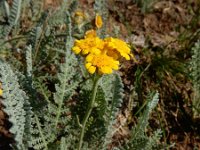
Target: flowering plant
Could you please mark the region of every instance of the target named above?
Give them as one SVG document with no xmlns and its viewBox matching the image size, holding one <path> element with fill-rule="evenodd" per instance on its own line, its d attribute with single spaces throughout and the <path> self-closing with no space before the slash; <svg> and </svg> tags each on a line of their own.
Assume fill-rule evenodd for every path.
<svg viewBox="0 0 200 150">
<path fill-rule="evenodd" d="M 74 0 L 69 1 L 63 0 L 62 5 L 57 9 L 50 9 L 38 12 L 38 8 L 43 8 L 43 1 L 36 0 L 32 1 L 12 0 L 12 6 L 6 0 L 1 5 L 6 9 L 0 9 L 0 18 L 6 18 L 6 24 L 0 25 L 0 28 L 3 34 L 0 34 L 0 45 L 1 49 L 0 56 L 0 106 L 5 114 L 6 126 L 12 136 L 12 140 L 5 145 L 10 145 L 8 149 L 25 150 L 29 149 L 40 150 L 79 150 L 84 149 L 88 150 L 133 149 L 154 149 L 160 136 L 160 131 L 156 132 L 150 139 L 145 133 L 150 113 L 158 102 L 158 93 L 154 96 L 152 101 L 147 102 L 147 109 L 139 119 L 137 125 L 131 126 L 132 131 L 126 133 L 131 137 L 123 136 L 123 141 L 115 140 L 115 137 L 119 135 L 119 130 L 126 128 L 132 118 L 132 103 L 135 99 L 133 92 L 139 95 L 135 89 L 125 88 L 132 91 L 129 96 L 129 91 L 125 92 L 124 85 L 120 76 L 117 72 L 120 68 L 120 64 L 123 60 L 132 60 L 136 62 L 132 53 L 129 45 L 121 39 L 110 37 L 105 37 L 105 33 L 106 29 L 101 16 L 97 14 L 94 21 L 96 28 L 86 31 L 90 25 L 91 19 L 83 9 L 79 10 L 78 1 Z M 106 0 L 94 0 L 94 11 L 107 18 L 108 13 Z M 128 101 L 128 106 L 125 111 L 121 109 L 124 95 Z M 83 72 L 79 60 L 75 54 L 80 55 L 83 59 L 83 66 L 88 73 Z M 137 111 L 139 112 L 144 109 L 145 104 Z M 124 115 L 121 111 L 125 112 L 124 121 L 120 122 Z M 140 84 L 138 80 L 142 74 L 136 77 L 136 81 Z M 79 38 L 84 34 L 84 38 Z M 77 40 L 73 40 L 76 36 Z"/>
<path fill-rule="evenodd" d="M 81 54 L 84 58 L 85 56 L 85 66 L 88 71 L 90 74 L 94 74 L 96 72 L 99 74 L 111 74 L 114 70 L 118 70 L 119 68 L 119 64 L 120 58 L 124 58 L 129 61 L 132 56 L 130 46 L 125 42 L 119 39 L 110 37 L 104 39 L 100 39 L 97 35 L 95 30 L 90 30 L 85 33 L 85 35 L 84 39 L 76 40 L 73 48 L 71 49 L 73 50 L 75 54 Z M 97 16 L 95 22 L 98 29 L 102 26 L 102 20 L 100 16 Z"/>
<path fill-rule="evenodd" d="M 104 39 L 99 38 L 97 35 L 96 31 L 92 29 L 86 32 L 85 35 L 84 39 L 76 40 L 74 45 L 72 49 L 75 54 L 79 54 L 85 58 L 85 67 L 88 71 L 91 75 L 92 74 L 96 73 L 95 79 L 93 84 L 92 95 L 86 113 L 82 122 L 83 123 L 79 123 L 80 127 L 81 127 L 81 131 L 78 148 L 79 150 L 81 149 L 86 125 L 95 103 L 95 99 L 98 87 L 98 83 L 100 78 L 103 74 L 109 74 L 113 73 L 113 70 L 118 70 L 121 58 L 125 58 L 126 60 L 130 60 L 133 55 L 131 52 L 130 46 L 125 42 L 117 38 L 108 37 Z M 95 23 L 97 28 L 101 28 L 103 24 L 101 16 L 97 15 L 95 19 Z"/>
</svg>

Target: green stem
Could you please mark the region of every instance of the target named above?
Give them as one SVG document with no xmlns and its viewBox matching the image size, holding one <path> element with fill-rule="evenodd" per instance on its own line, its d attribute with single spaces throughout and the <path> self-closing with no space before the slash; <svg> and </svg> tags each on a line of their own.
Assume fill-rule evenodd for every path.
<svg viewBox="0 0 200 150">
<path fill-rule="evenodd" d="M 147 102 L 146 100 L 141 107 L 139 109 L 134 115 L 135 116 L 139 113 L 140 113 L 142 109 L 146 106 Z"/>
<path fill-rule="evenodd" d="M 99 76 L 96 78 L 95 78 L 93 86 L 92 96 L 89 103 L 87 110 L 82 122 L 81 133 L 79 138 L 78 149 L 79 150 L 81 150 L 82 145 L 83 141 L 84 134 L 85 132 L 85 128 L 89 117 L 92 111 L 92 110 L 94 107 L 95 100 L 98 87 L 98 82 L 100 78 Z"/>
</svg>

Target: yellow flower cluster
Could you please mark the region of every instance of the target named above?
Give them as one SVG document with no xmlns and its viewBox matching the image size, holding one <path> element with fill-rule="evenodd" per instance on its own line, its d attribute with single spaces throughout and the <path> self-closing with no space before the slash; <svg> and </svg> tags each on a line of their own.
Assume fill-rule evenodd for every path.
<svg viewBox="0 0 200 150">
<path fill-rule="evenodd" d="M 101 53 L 101 49 L 102 50 L 104 46 L 104 42 L 98 37 L 97 38 L 95 30 L 91 30 L 87 31 L 85 35 L 85 39 L 77 40 L 75 42 L 75 46 L 71 49 L 73 50 L 75 54 L 79 54 L 81 52 L 82 55 L 87 55 L 89 53 L 97 54 L 97 55 Z"/>
<path fill-rule="evenodd" d="M 118 61 L 107 55 L 103 53 L 98 54 L 100 55 L 90 54 L 86 57 L 86 62 L 85 66 L 86 68 L 89 72 L 89 73 L 93 74 L 96 70 L 97 67 L 98 69 L 98 73 L 101 74 L 111 74 L 113 69 L 116 70 L 118 70 L 119 66 L 119 61 Z"/>
<path fill-rule="evenodd" d="M 129 45 L 125 42 L 119 39 L 110 37 L 104 39 L 100 39 L 97 35 L 95 30 L 90 30 L 85 33 L 85 35 L 84 39 L 76 40 L 73 48 L 72 49 L 75 54 L 81 54 L 84 58 L 85 56 L 85 66 L 89 73 L 93 74 L 96 72 L 99 74 L 111 74 L 114 70 L 118 70 L 119 68 L 119 61 L 122 56 L 124 58 L 129 61 L 132 56 L 131 51 Z M 96 18 L 96 25 L 99 29 L 102 25 L 102 21 L 99 15 Z"/>
<path fill-rule="evenodd" d="M 123 41 L 119 39 L 110 37 L 103 40 L 98 37 L 97 36 L 95 30 L 90 30 L 86 32 L 85 38 L 80 40 L 76 40 L 73 48 L 71 49 L 73 50 L 75 54 L 80 54 L 86 58 L 85 61 L 85 66 L 89 73 L 93 74 L 96 70 L 99 74 L 108 74 L 112 73 L 113 70 L 118 70 L 119 68 L 119 59 L 123 56 L 126 60 L 130 60 L 131 55 L 132 57 L 131 51 L 128 45 Z"/>
</svg>

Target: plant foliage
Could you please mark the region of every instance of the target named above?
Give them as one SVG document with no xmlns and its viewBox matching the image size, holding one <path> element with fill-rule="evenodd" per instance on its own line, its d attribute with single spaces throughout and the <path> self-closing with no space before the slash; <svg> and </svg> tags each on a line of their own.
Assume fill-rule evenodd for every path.
<svg viewBox="0 0 200 150">
<path fill-rule="evenodd" d="M 160 148 L 158 147 L 160 146 L 156 143 L 160 140 L 161 136 L 161 132 L 162 133 L 159 129 L 153 133 L 153 135 L 149 137 L 149 136 L 146 135 L 146 130 L 148 125 L 148 121 L 151 113 L 152 111 L 156 106 L 159 100 L 159 95 L 157 91 L 155 94 L 153 93 L 150 94 L 148 100 L 148 102 L 146 108 L 141 116 L 138 121 L 137 125 L 132 129 L 131 138 L 126 145 L 126 149 L 131 150 L 139 150 L 137 149 L 152 150 Z"/>
<path fill-rule="evenodd" d="M 26 107 L 28 103 L 29 102 L 25 102 L 29 99 L 28 98 L 25 92 L 21 89 L 20 90 L 20 85 L 19 85 L 17 76 L 16 75 L 12 70 L 12 69 L 9 65 L 2 61 L 0 61 L 0 80 L 2 83 L 3 92 L 3 96 L 4 100 L 2 102 L 5 108 L 4 109 L 5 113 L 9 116 L 9 120 L 12 124 L 12 128 L 11 126 L 10 131 L 14 136 L 14 138 L 16 142 L 16 147 L 19 149 L 24 149 L 27 145 L 22 141 L 26 140 L 24 138 L 27 133 L 25 133 L 25 127 L 27 122 L 26 117 L 27 113 L 26 112 Z"/>
<path fill-rule="evenodd" d="M 83 69 L 83 65 L 80 58 L 76 57 L 71 51 L 74 41 L 74 35 L 77 35 L 76 30 L 78 28 L 72 17 L 76 12 L 78 0 L 63 0 L 57 9 L 46 8 L 45 10 L 43 1 L 37 0 L 29 0 L 25 1 L 19 0 L 13 0 L 11 4 L 4 0 L 0 2 L 0 65 L 0 81 L 2 84 L 3 96 L 1 101 L 11 124 L 10 130 L 16 143 L 12 143 L 12 149 L 23 150 L 31 149 L 38 150 L 72 150 L 77 149 L 77 144 L 79 139 L 82 119 L 88 107 L 91 96 L 94 79 Z M 85 135 L 83 141 L 83 145 L 82 149 L 89 150 L 98 149 L 107 150 L 112 143 L 113 138 L 116 133 L 117 116 L 123 112 L 121 110 L 124 97 L 124 87 L 120 74 L 114 73 L 110 75 L 105 75 L 101 77 L 97 90 L 94 107 L 86 125 Z M 156 93 L 153 98 L 148 104 L 146 109 L 133 130 L 131 139 L 127 147 L 132 148 L 137 147 L 138 149 L 146 147 L 154 148 L 154 145 L 161 136 L 160 130 L 155 131 L 151 137 L 145 136 L 145 130 L 148 124 L 149 115 L 158 102 L 158 93 Z M 105 0 L 94 2 L 94 12 L 104 15 L 103 20 L 106 21 L 107 10 Z M 98 34 L 102 33 L 100 37 L 105 37 L 105 25 Z M 85 23 L 83 29 L 87 29 L 89 24 Z M 119 149 L 122 147 L 116 147 L 113 149 Z M 139 146 L 140 143 L 146 143 L 141 145 Z"/>
</svg>

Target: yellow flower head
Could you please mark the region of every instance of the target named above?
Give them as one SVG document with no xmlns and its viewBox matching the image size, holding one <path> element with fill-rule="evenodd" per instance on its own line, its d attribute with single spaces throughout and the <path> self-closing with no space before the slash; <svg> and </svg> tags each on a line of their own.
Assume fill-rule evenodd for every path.
<svg viewBox="0 0 200 150">
<path fill-rule="evenodd" d="M 134 56 L 131 54 L 131 50 L 128 44 L 125 42 L 119 39 L 110 37 L 105 39 L 106 47 L 108 48 L 107 52 L 108 50 L 108 55 L 112 56 L 116 58 L 120 58 L 118 57 L 121 56 L 125 58 L 126 60 L 130 60 L 130 57 Z"/>
<path fill-rule="evenodd" d="M 119 61 L 121 57 L 125 58 L 126 60 L 130 60 L 130 59 L 133 55 L 131 54 L 131 50 L 128 44 L 125 42 L 119 39 L 110 37 L 103 40 L 98 37 L 95 30 L 91 30 L 87 31 L 84 37 L 84 39 L 76 40 L 73 48 L 71 49 L 73 50 L 75 54 L 82 54 L 83 57 L 85 57 L 85 66 L 88 71 L 90 74 L 94 74 L 96 72 L 99 74 L 111 74 L 114 70 L 118 70 L 119 68 Z"/>
<path fill-rule="evenodd" d="M 86 62 L 85 66 L 89 73 L 93 74 L 96 70 L 99 74 L 111 74 L 113 70 L 118 70 L 119 68 L 119 61 L 114 60 L 112 57 L 106 56 L 108 55 L 101 53 L 103 54 L 98 55 L 90 54 L 86 57 Z"/>
<path fill-rule="evenodd" d="M 98 29 L 102 27 L 103 23 L 102 18 L 101 16 L 97 14 L 95 20 L 95 24 Z"/>
<path fill-rule="evenodd" d="M 94 30 L 90 30 L 86 32 L 85 39 L 77 40 L 76 40 L 73 48 L 71 49 L 73 50 L 75 54 L 79 54 L 81 52 L 82 55 L 86 55 L 90 53 L 96 54 L 100 54 L 104 46 L 104 44 L 103 40 L 96 36 L 96 32 Z"/>
</svg>

